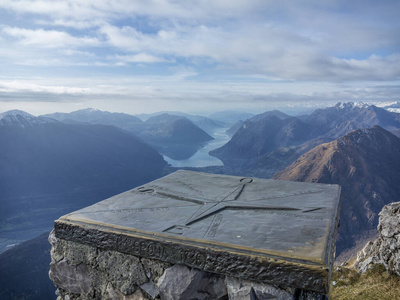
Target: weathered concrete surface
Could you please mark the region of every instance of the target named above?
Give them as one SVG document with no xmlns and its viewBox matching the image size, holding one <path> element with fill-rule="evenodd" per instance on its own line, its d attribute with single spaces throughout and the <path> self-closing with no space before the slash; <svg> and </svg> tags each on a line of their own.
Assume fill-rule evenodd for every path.
<svg viewBox="0 0 400 300">
<path fill-rule="evenodd" d="M 55 233 L 57 237 L 106 250 L 128 254 L 138 257 L 158 260 L 174 264 L 184 265 L 205 271 L 288 288 L 296 288 L 310 290 L 320 293 L 328 293 L 329 282 L 334 253 L 340 202 L 340 188 L 336 185 L 315 184 L 239 177 L 184 171 L 179 171 L 165 177 L 62 217 L 55 222 Z M 149 292 L 154 294 L 152 286 L 148 286 Z"/>
<path fill-rule="evenodd" d="M 378 229 L 379 233 L 379 237 L 373 242 L 368 242 L 363 249 L 357 255 L 354 267 L 358 272 L 363 273 L 365 272 L 376 264 L 383 264 L 388 271 L 388 272 L 396 274 L 400 276 L 400 202 L 395 202 L 385 206 L 380 213 Z"/>
</svg>

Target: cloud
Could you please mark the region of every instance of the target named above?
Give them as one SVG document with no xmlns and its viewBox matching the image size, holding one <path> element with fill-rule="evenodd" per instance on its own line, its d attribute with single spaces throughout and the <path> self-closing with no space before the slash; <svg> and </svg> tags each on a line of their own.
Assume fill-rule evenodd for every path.
<svg viewBox="0 0 400 300">
<path fill-rule="evenodd" d="M 30 81 L 22 80 L 0 80 L 0 92 L 7 93 L 25 92 L 36 93 L 59 94 L 88 94 L 93 93 L 90 88 L 74 87 L 64 86 L 60 86 L 42 85 L 34 83 Z"/>
<path fill-rule="evenodd" d="M 4 17 L 0 26 L 0 80 L 9 80 L 0 87 L 3 92 L 2 97 L 7 98 L 6 92 L 26 100 L 30 92 L 36 100 L 39 95 L 46 95 L 55 101 L 59 97 L 82 95 L 82 99 L 107 98 L 132 99 L 163 99 L 170 105 L 175 100 L 195 102 L 211 98 L 210 105 L 215 105 L 214 101 L 222 101 L 226 107 L 229 103 L 246 103 L 245 99 L 268 101 L 303 100 L 320 98 L 327 101 L 374 97 L 394 99 L 397 89 L 388 87 L 400 85 L 400 22 L 398 16 L 400 1 L 383 0 L 379 2 L 368 0 L 343 1 L 339 0 L 318 1 L 224 0 L 184 1 L 160 0 L 119 0 L 109 1 L 87 0 L 1 0 L 0 12 Z M 13 78 L 19 78 L 20 87 L 9 85 Z"/>
<path fill-rule="evenodd" d="M 75 37 L 67 33 L 62 31 L 50 30 L 45 30 L 41 29 L 33 30 L 22 28 L 10 27 L 6 27 L 1 31 L 9 36 L 17 39 L 19 43 L 25 46 L 36 46 L 46 48 L 53 48 L 74 47 L 95 46 L 99 45 L 99 41 L 95 38 L 91 37 Z"/>
<path fill-rule="evenodd" d="M 121 62 L 126 63 L 151 63 L 168 62 L 168 60 L 152 55 L 145 53 L 137 53 L 139 54 L 121 56 L 123 55 L 116 55 L 116 59 Z"/>
</svg>

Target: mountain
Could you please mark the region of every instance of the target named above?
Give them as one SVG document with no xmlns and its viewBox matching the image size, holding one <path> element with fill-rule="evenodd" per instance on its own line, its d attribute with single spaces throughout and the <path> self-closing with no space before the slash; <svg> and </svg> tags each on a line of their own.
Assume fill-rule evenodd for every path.
<svg viewBox="0 0 400 300">
<path fill-rule="evenodd" d="M 400 139 L 386 130 L 378 126 L 374 126 L 369 129 L 357 129 L 329 143 L 321 144 L 303 155 L 289 167 L 278 173 L 273 177 L 276 179 L 334 184 L 342 185 L 342 200 L 341 217 L 337 247 L 338 255 L 344 250 L 354 246 L 356 240 L 369 232 L 375 232 L 378 224 L 378 215 L 384 205 L 398 200 L 400 193 Z"/>
<path fill-rule="evenodd" d="M 275 116 L 283 120 L 289 118 L 290 118 L 290 116 L 284 113 L 277 110 L 271 110 L 273 111 L 269 111 L 259 114 L 255 115 L 248 119 L 252 122 L 256 122 L 270 116 Z M 242 127 L 245 122 L 246 121 L 240 120 L 234 124 L 226 131 L 228 135 L 232 136 Z"/>
<path fill-rule="evenodd" d="M 400 108 L 400 101 L 396 101 L 398 102 L 391 104 L 384 107 L 385 109 L 396 108 Z"/>
<path fill-rule="evenodd" d="M 19 127 L 31 126 L 33 124 L 39 124 L 47 122 L 41 118 L 38 118 L 30 114 L 20 110 L 12 110 L 4 113 L 0 113 L 0 127 L 10 127 L 14 126 Z"/>
<path fill-rule="evenodd" d="M 378 125 L 400 136 L 400 115 L 372 105 L 348 102 L 350 103 L 339 103 L 335 106 L 324 109 L 317 109 L 312 114 L 299 117 L 293 117 L 282 120 L 276 117 L 269 115 L 253 122 L 249 120 L 234 134 L 229 142 L 223 146 L 210 152 L 210 154 L 222 160 L 226 166 L 247 171 L 258 170 L 256 175 L 267 178 L 272 174 L 283 169 L 293 162 L 302 154 L 310 150 L 321 143 L 329 142 L 358 128 L 368 128 L 374 125 Z"/>
<path fill-rule="evenodd" d="M 212 120 L 212 119 L 201 116 L 194 115 L 190 115 L 186 117 L 193 122 L 193 123 L 204 131 L 208 134 L 211 135 L 217 130 L 224 127 L 226 123 L 216 120 Z"/>
<path fill-rule="evenodd" d="M 214 139 L 205 132 L 199 128 L 191 121 L 183 117 L 171 115 L 165 113 L 154 117 L 149 118 L 146 122 L 146 125 L 150 125 L 143 131 L 140 134 L 143 138 L 151 142 L 160 143 L 200 143 L 209 141 Z"/>
<path fill-rule="evenodd" d="M 228 110 L 226 111 L 222 111 L 214 113 L 207 117 L 211 119 L 219 122 L 223 122 L 229 125 L 233 125 L 235 123 L 240 120 L 246 120 L 254 116 L 254 114 Z"/>
<path fill-rule="evenodd" d="M 143 123 L 139 118 L 132 115 L 121 113 L 113 113 L 105 111 L 102 111 L 91 108 L 87 108 L 69 113 L 56 113 L 44 115 L 42 117 L 52 118 L 59 121 L 66 123 L 73 123 L 77 122 L 94 124 L 111 125 L 130 131 L 134 130 L 135 127 Z"/>
<path fill-rule="evenodd" d="M 255 122 L 259 121 L 265 118 L 270 116 L 274 116 L 282 120 L 284 120 L 292 117 L 278 110 L 273 110 L 271 111 L 267 111 L 263 113 L 255 115 L 249 119 L 250 121 Z"/>
<path fill-rule="evenodd" d="M 31 300 L 56 299 L 55 293 L 56 289 L 49 278 L 50 251 L 51 247 L 48 241 L 48 237 L 49 233 L 47 232 L 34 239 L 24 242 L 5 252 L 0 254 L 0 299 L 5 300 L 22 299 Z"/>
<path fill-rule="evenodd" d="M 183 117 L 166 114 L 162 114 L 157 116 L 149 118 L 145 123 L 143 129 L 139 134 L 139 136 L 151 144 L 161 153 L 173 159 L 185 159 L 190 157 L 207 142 L 213 139 L 211 136 L 197 126 L 191 121 Z"/>
<path fill-rule="evenodd" d="M 93 124 L 112 125 L 133 133 L 154 147 L 163 154 L 175 159 L 182 159 L 187 158 L 194 154 L 202 144 L 213 139 L 211 136 L 183 115 L 174 115 L 166 113 L 156 114 L 150 117 L 144 122 L 137 117 L 127 114 L 106 112 L 93 109 L 86 109 L 68 113 L 58 113 L 41 116 L 51 118 L 70 124 L 80 124 L 76 122 Z M 196 116 L 191 116 L 209 130 L 213 131 L 220 126 L 205 117 Z"/>
<path fill-rule="evenodd" d="M 319 109 L 303 119 L 306 123 L 314 125 L 318 127 L 322 135 L 334 139 L 339 137 L 355 129 L 364 128 L 368 128 L 374 125 L 378 125 L 388 130 L 400 128 L 400 115 L 375 106 L 361 103 L 339 103 L 334 106 L 324 109 Z"/>
<path fill-rule="evenodd" d="M 162 176 L 167 164 L 158 152 L 133 135 L 116 127 L 103 125 L 64 124 L 53 119 L 35 117 L 21 111 L 13 111 L 0 114 L 0 252 L 9 244 L 14 244 L 38 235 L 42 232 L 51 228 L 53 220 L 65 213 L 83 207 Z"/>
<path fill-rule="evenodd" d="M 162 115 L 167 115 L 174 116 L 175 118 L 179 117 L 183 117 L 191 121 L 197 126 L 209 134 L 212 135 L 214 131 L 220 128 L 225 126 L 224 122 L 217 120 L 212 119 L 202 116 L 189 114 L 175 111 L 171 111 L 169 112 L 159 112 L 151 114 L 143 114 L 137 115 L 139 118 L 146 121 L 152 118 L 153 118 L 153 121 L 158 119 L 157 116 Z M 162 116 L 161 119 L 163 118 Z"/>
<path fill-rule="evenodd" d="M 223 146 L 210 152 L 210 154 L 222 160 L 225 164 L 237 163 L 237 161 L 244 161 L 255 160 L 263 155 L 274 151 L 280 148 L 294 145 L 298 145 L 316 136 L 314 127 L 294 117 L 288 118 L 283 120 L 273 115 L 269 115 L 256 122 L 249 120 L 243 123 L 242 127 L 238 130 L 229 142 Z"/>
</svg>

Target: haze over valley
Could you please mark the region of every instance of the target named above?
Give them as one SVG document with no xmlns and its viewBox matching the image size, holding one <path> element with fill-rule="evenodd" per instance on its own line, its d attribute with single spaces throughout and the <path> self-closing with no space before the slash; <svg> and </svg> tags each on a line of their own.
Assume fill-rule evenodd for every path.
<svg viewBox="0 0 400 300">
<path fill-rule="evenodd" d="M 383 0 L 329 1 L 182 1 L 160 0 L 149 1 L 39 0 L 5 0 L 0 2 L 0 299 L 55 299 L 53 286 L 48 277 L 49 245 L 45 238 L 58 217 L 161 177 L 180 169 L 249 177 L 335 184 L 342 185 L 341 225 L 337 245 L 337 256 L 351 255 L 363 243 L 377 234 L 378 214 L 385 204 L 400 200 L 400 33 L 400 1 Z"/>
<path fill-rule="evenodd" d="M 23 111 L 13 110 L 0 114 L 0 178 L 1 188 L 0 241 L 1 251 L 7 250 L 0 257 L 13 262 L 12 253 L 25 253 L 24 247 L 49 247 L 45 238 L 34 239 L 39 235 L 50 231 L 54 220 L 62 215 L 94 203 L 163 176 L 181 168 L 205 172 L 253 177 L 338 184 L 342 186 L 343 192 L 340 229 L 337 245 L 337 255 L 350 250 L 360 242 L 375 236 L 379 212 L 385 204 L 395 201 L 400 193 L 400 137 L 400 114 L 374 105 L 348 102 L 317 110 L 307 115 L 293 116 L 274 110 L 252 115 L 228 111 L 208 117 L 169 112 L 137 116 L 87 109 L 69 113 L 55 113 L 36 117 Z M 53 288 L 41 270 L 43 280 L 48 281 L 41 293 Z M 32 242 L 22 242 L 33 238 Z"/>
</svg>

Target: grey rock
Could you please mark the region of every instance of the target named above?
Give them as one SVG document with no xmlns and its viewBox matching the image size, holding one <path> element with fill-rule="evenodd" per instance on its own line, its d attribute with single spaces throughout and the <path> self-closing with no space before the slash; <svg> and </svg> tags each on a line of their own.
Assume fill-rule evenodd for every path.
<svg viewBox="0 0 400 300">
<path fill-rule="evenodd" d="M 133 293 L 129 295 L 125 295 L 120 292 L 111 285 L 113 284 L 108 284 L 107 287 L 108 296 L 107 299 L 118 300 L 145 300 L 147 299 L 142 293 L 140 290 L 138 290 Z"/>
<path fill-rule="evenodd" d="M 357 253 L 357 257 L 355 262 L 353 266 L 359 273 L 364 273 L 369 269 L 371 269 L 374 265 L 379 264 L 383 264 L 383 262 L 380 257 L 379 252 L 379 246 L 382 240 L 378 239 L 373 242 L 369 242 L 365 245 L 363 249 Z"/>
<path fill-rule="evenodd" d="M 156 286 L 154 282 L 151 280 L 139 286 L 143 290 L 154 299 L 155 298 L 159 295 L 159 291 L 158 286 Z"/>
<path fill-rule="evenodd" d="M 151 259 L 143 258 L 141 258 L 141 262 L 145 270 L 146 274 L 148 278 L 153 280 L 156 281 L 161 277 L 166 269 L 172 266 L 172 264 Z"/>
<path fill-rule="evenodd" d="M 120 253 L 116 251 L 99 251 L 98 257 L 97 259 L 99 271 L 103 274 L 106 274 L 107 281 L 112 282 L 115 287 L 124 294 L 128 295 L 132 293 L 136 290 L 137 285 L 140 285 L 148 281 L 148 280 L 145 274 L 144 269 L 140 262 L 139 258 L 133 256 Z"/>
<path fill-rule="evenodd" d="M 166 270 L 162 276 L 159 279 L 157 284 L 160 291 L 160 296 L 161 300 L 185 300 L 190 299 L 207 300 L 226 299 L 227 292 L 224 283 L 224 277 L 219 275 L 214 274 L 189 268 L 182 265 L 174 265 Z"/>
<path fill-rule="evenodd" d="M 227 276 L 225 280 L 226 285 L 229 297 L 230 300 L 260 300 L 269 299 L 286 300 L 293 299 L 293 294 L 286 291 L 275 287 L 271 285 L 258 283 L 250 281 L 243 280 L 232 277 Z"/>
<path fill-rule="evenodd" d="M 137 287 L 149 281 L 144 268 L 139 258 L 131 255 L 125 254 L 115 251 L 104 250 L 94 247 L 61 239 L 56 238 L 54 234 L 50 234 L 49 240 L 52 245 L 51 255 L 52 259 L 49 276 L 57 288 L 60 299 L 90 299 L 94 297 L 97 299 L 149 299 Z"/>
<path fill-rule="evenodd" d="M 383 237 L 390 238 L 392 238 L 399 234 L 400 234 L 400 202 L 395 202 L 385 206 L 382 210 L 379 215 L 380 215 L 378 229 L 380 233 Z"/>
<path fill-rule="evenodd" d="M 357 255 L 356 261 L 353 266 L 359 273 L 363 273 L 377 264 L 383 264 L 389 273 L 400 275 L 400 202 L 395 202 L 385 206 L 380 213 L 378 229 L 380 236 L 373 242 L 368 242 L 362 250 Z"/>
<path fill-rule="evenodd" d="M 50 268 L 50 277 L 56 286 L 72 293 L 79 294 L 87 294 L 91 289 L 92 283 L 87 266 L 84 264 L 80 264 L 76 266 L 69 264 L 67 260 L 63 258 L 63 260 L 57 263 L 51 263 Z"/>
</svg>

